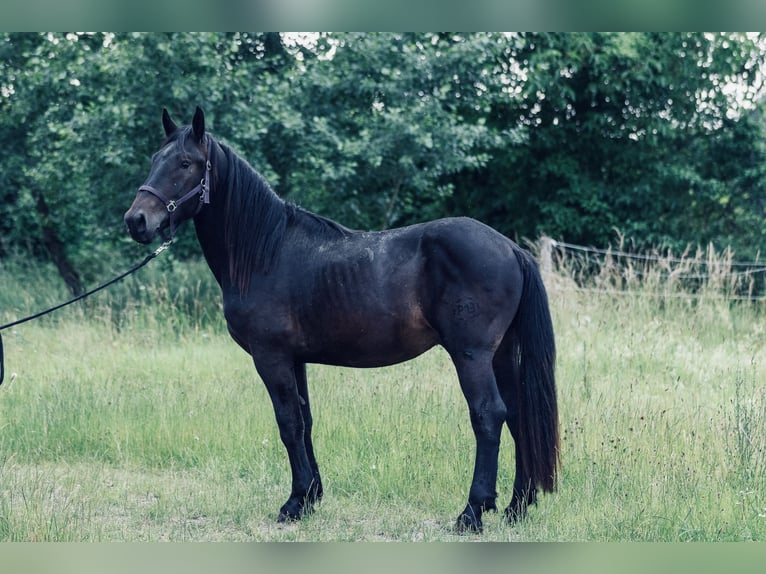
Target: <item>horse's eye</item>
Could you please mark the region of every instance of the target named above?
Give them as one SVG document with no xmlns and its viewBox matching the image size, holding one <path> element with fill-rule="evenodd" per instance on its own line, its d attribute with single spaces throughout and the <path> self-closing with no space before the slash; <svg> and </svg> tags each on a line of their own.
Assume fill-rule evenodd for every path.
<svg viewBox="0 0 766 574">
<path fill-rule="evenodd" d="M 188 169 L 190 167 L 191 163 L 191 162 L 187 160 L 183 160 L 181 163 L 181 167 L 184 169 Z"/>
</svg>

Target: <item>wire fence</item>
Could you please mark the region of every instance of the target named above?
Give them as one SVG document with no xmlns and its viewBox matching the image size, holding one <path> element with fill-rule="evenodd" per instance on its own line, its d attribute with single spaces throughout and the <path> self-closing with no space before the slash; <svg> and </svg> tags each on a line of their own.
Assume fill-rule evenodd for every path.
<svg viewBox="0 0 766 574">
<path fill-rule="evenodd" d="M 614 296 L 637 296 L 658 298 L 711 299 L 738 301 L 766 301 L 766 261 L 736 261 L 730 248 L 717 252 L 712 245 L 705 248 L 689 249 L 679 255 L 658 252 L 640 253 L 626 251 L 623 246 L 603 248 L 589 247 L 543 237 L 536 244 L 542 269 L 570 279 L 565 283 L 557 282 L 553 289 L 593 293 Z"/>
</svg>

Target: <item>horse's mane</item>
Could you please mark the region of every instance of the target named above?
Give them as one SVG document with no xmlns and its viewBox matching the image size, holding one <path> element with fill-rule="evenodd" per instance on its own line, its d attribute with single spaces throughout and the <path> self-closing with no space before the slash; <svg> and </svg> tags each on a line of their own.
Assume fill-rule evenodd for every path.
<svg viewBox="0 0 766 574">
<path fill-rule="evenodd" d="M 289 209 L 289 220 L 300 219 L 303 225 L 316 234 L 327 233 L 333 235 L 339 235 L 346 236 L 354 231 L 333 220 L 302 208 L 288 202 L 286 204 Z"/>
<path fill-rule="evenodd" d="M 268 273 L 276 263 L 288 224 L 298 219 L 314 233 L 349 233 L 348 229 L 337 223 L 285 201 L 276 194 L 266 180 L 245 160 L 236 154 L 227 144 L 217 141 L 223 152 L 224 166 L 213 166 L 214 173 L 225 174 L 222 181 L 215 181 L 214 186 L 225 186 L 224 225 L 223 234 L 229 262 L 229 277 L 242 293 L 246 292 L 252 272 Z"/>
<path fill-rule="evenodd" d="M 288 221 L 288 206 L 273 190 L 263 177 L 224 143 L 217 142 L 223 151 L 223 155 L 218 154 L 218 162 L 224 157 L 225 166 L 212 166 L 216 174 L 224 174 L 223 181 L 215 181 L 213 193 L 216 193 L 215 186 L 225 196 L 223 230 L 224 241 L 228 257 L 230 278 L 243 293 L 247 289 L 252 272 L 268 273 L 275 263 Z"/>
</svg>

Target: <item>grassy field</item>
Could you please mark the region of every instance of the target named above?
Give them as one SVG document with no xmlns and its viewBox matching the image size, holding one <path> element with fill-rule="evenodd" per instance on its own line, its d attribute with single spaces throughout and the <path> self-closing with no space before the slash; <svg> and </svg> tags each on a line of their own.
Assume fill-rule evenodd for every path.
<svg viewBox="0 0 766 574">
<path fill-rule="evenodd" d="M 317 512 L 298 524 L 276 525 L 276 513 L 289 492 L 289 471 L 268 398 L 247 356 L 229 339 L 219 315 L 216 289 L 204 268 L 159 261 L 108 293 L 48 318 L 5 331 L 6 382 L 0 389 L 0 541 L 240 541 L 473 540 L 502 541 L 700 541 L 766 540 L 766 315 L 763 302 L 731 301 L 729 279 L 690 288 L 664 276 L 662 264 L 627 274 L 606 261 L 583 281 L 569 261 L 561 261 L 546 275 L 560 356 L 557 365 L 563 464 L 558 493 L 542 497 L 525 522 L 509 528 L 497 514 L 486 516 L 484 535 L 460 537 L 452 532 L 453 519 L 464 506 L 473 463 L 473 441 L 467 410 L 448 356 L 438 348 L 414 361 L 387 369 L 357 370 L 310 366 L 309 376 L 315 415 L 315 442 L 325 485 L 325 497 Z M 0 323 L 65 298 L 65 293 L 47 287 L 51 271 L 0 267 Z M 503 508 L 509 501 L 513 477 L 513 445 L 505 430 L 498 487 Z"/>
</svg>

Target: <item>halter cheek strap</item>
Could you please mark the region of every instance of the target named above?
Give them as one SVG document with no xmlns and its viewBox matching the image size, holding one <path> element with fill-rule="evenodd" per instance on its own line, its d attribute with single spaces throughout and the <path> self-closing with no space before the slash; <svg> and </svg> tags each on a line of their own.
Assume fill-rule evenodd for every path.
<svg viewBox="0 0 766 574">
<path fill-rule="evenodd" d="M 148 185 L 144 185 L 139 188 L 139 192 L 143 191 L 155 196 L 164 204 L 169 214 L 170 226 L 170 240 L 174 237 L 176 226 L 174 214 L 179 207 L 195 196 L 199 196 L 199 201 L 193 216 L 197 215 L 204 204 L 209 204 L 210 200 L 209 196 L 210 192 L 210 176 L 212 169 L 210 160 L 212 143 L 210 141 L 208 144 L 205 174 L 200 183 L 180 198 L 175 200 L 169 198 L 162 192 L 156 188 Z"/>
</svg>

